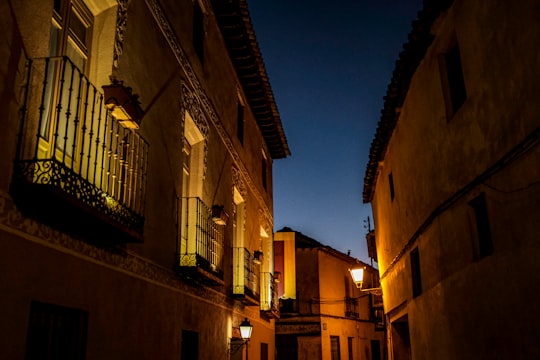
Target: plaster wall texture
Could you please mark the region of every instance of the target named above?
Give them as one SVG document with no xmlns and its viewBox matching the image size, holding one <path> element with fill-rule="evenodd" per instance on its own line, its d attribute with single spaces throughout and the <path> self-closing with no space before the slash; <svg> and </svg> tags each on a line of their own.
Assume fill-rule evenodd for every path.
<svg viewBox="0 0 540 360">
<path fill-rule="evenodd" d="M 385 310 L 391 322 L 404 313 L 408 314 L 412 357 L 425 359 L 532 358 L 539 356 L 540 350 L 533 335 L 533 319 L 538 317 L 540 310 L 529 302 L 540 279 L 534 269 L 538 262 L 537 221 L 540 208 L 538 126 L 538 86 L 540 53 L 534 39 L 540 38 L 540 28 L 534 14 L 539 10 L 536 1 L 502 2 L 479 1 L 457 1 L 435 21 L 432 30 L 435 37 L 415 72 L 381 166 L 372 203 Z M 441 79 L 440 58 L 456 41 L 459 46 L 467 97 L 460 109 L 448 119 Z M 479 256 L 475 214 L 469 202 L 481 193 L 485 194 L 494 254 L 485 257 Z M 413 297 L 410 252 L 415 246 L 419 249 L 422 289 L 421 296 Z M 394 181 L 395 199 L 389 198 L 389 173 Z M 521 151 L 521 156 L 507 157 Z"/>
<path fill-rule="evenodd" d="M 205 60 L 201 63 L 192 46 L 193 1 L 170 1 L 88 2 L 90 9 L 94 11 L 94 34 L 90 51 L 89 79 L 99 88 L 109 82 L 109 74 L 123 81 L 137 94 L 145 113 L 139 131 L 149 144 L 145 206 L 144 242 L 109 248 L 96 247 L 90 239 L 82 239 L 58 231 L 21 213 L 9 193 L 16 150 L 26 72 L 25 59 L 47 56 L 53 3 L 31 0 L 23 3 L 15 1 L 1 2 L 0 9 L 6 16 L 0 25 L 1 33 L 0 53 L 5 54 L 0 62 L 0 75 L 5 81 L 0 82 L 0 113 L 3 129 L 0 133 L 0 256 L 2 299 L 0 305 L 5 322 L 0 326 L 1 342 L 0 358 L 12 359 L 24 357 L 30 302 L 34 300 L 83 309 L 90 313 L 86 359 L 130 358 L 177 359 L 185 345 L 181 343 L 182 329 L 199 333 L 199 359 L 228 359 L 230 339 L 241 321 L 248 316 L 254 328 L 249 350 L 251 360 L 260 358 L 260 343 L 268 344 L 269 358 L 274 358 L 274 320 L 262 315 L 258 306 L 248 306 L 232 296 L 233 186 L 241 187 L 246 203 L 245 230 L 245 246 L 252 253 L 263 248 L 266 253 L 260 271 L 273 272 L 271 237 L 261 237 L 261 227 L 270 235 L 273 227 L 272 186 L 272 159 L 254 115 L 246 104 L 244 143 L 240 143 L 236 133 L 236 114 L 238 97 L 246 99 L 211 8 L 206 10 Z M 193 116 L 205 138 L 202 184 L 201 198 L 206 205 L 222 205 L 232 220 L 224 227 L 223 280 L 216 287 L 202 284 L 176 271 L 179 234 L 179 199 L 182 195 L 182 153 L 185 116 L 187 111 Z M 264 151 L 267 156 L 267 188 L 263 187 L 261 160 Z M 116 23 L 118 7 L 126 4 L 125 24 Z M 121 44 L 115 43 L 116 26 L 124 25 Z M 28 121 L 37 130 L 37 121 L 31 117 Z M 114 52 L 115 46 L 121 46 L 121 52 Z"/>
</svg>

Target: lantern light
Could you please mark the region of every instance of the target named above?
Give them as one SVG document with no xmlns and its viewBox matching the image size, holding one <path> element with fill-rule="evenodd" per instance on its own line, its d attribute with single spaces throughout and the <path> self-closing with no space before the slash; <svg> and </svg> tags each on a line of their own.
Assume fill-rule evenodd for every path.
<svg viewBox="0 0 540 360">
<path fill-rule="evenodd" d="M 247 318 L 245 318 L 242 322 L 239 327 L 240 329 L 241 336 L 243 340 L 249 340 L 251 337 L 251 335 L 253 327 Z"/>
<path fill-rule="evenodd" d="M 349 271 L 353 280 L 353 281 L 357 287 L 357 288 L 361 288 L 362 286 L 364 274 L 364 268 L 352 268 L 354 269 L 349 269 Z"/>
</svg>

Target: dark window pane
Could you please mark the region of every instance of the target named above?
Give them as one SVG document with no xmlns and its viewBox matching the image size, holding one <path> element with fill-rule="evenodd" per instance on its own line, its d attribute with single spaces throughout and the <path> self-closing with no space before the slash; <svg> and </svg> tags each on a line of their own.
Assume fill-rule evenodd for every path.
<svg viewBox="0 0 540 360">
<path fill-rule="evenodd" d="M 195 51 L 201 62 L 205 61 L 204 60 L 204 15 L 199 3 L 198 4 L 198 0 L 194 0 L 194 8 L 193 31 L 193 44 Z"/>
<path fill-rule="evenodd" d="M 181 360 L 198 360 L 198 333 L 194 331 L 182 330 L 181 356 Z"/>
<path fill-rule="evenodd" d="M 339 336 L 330 336 L 331 344 L 331 360 L 340 360 L 340 351 Z"/>
<path fill-rule="evenodd" d="M 393 202 L 395 195 L 393 176 L 391 172 L 388 176 L 389 185 L 390 197 Z"/>
<path fill-rule="evenodd" d="M 85 360 L 86 346 L 88 315 L 87 311 L 38 302 L 31 302 L 25 359 L 30 360 L 38 359 L 43 360 Z"/>
<path fill-rule="evenodd" d="M 416 248 L 410 252 L 411 268 L 412 282 L 413 290 L 413 297 L 419 296 L 422 292 L 422 285 L 421 276 L 420 263 L 419 252 L 418 248 Z"/>
<path fill-rule="evenodd" d="M 466 98 L 466 93 L 459 48 L 457 43 L 445 56 L 447 74 L 448 78 L 448 82 L 451 104 L 451 108 L 453 113 L 457 112 L 464 102 Z"/>
<path fill-rule="evenodd" d="M 72 12 L 70 18 L 70 29 L 72 33 L 80 43 L 86 46 L 86 35 L 87 27 L 75 13 L 72 9 Z"/>
<path fill-rule="evenodd" d="M 371 340 L 371 350 L 372 360 L 380 360 L 381 358 L 381 345 L 379 340 Z"/>
<path fill-rule="evenodd" d="M 262 360 L 268 360 L 269 356 L 268 351 L 268 344 L 264 343 L 261 343 L 260 346 L 261 355 L 260 358 Z"/>
<path fill-rule="evenodd" d="M 490 228 L 489 218 L 488 216 L 486 199 L 484 194 L 482 194 L 473 199 L 469 204 L 473 209 L 475 214 L 478 242 L 478 251 L 477 255 L 480 258 L 493 254 L 493 247 Z"/>
<path fill-rule="evenodd" d="M 239 102 L 238 101 L 237 110 L 237 136 L 241 144 L 242 143 L 243 145 L 244 137 L 244 106 Z"/>
</svg>

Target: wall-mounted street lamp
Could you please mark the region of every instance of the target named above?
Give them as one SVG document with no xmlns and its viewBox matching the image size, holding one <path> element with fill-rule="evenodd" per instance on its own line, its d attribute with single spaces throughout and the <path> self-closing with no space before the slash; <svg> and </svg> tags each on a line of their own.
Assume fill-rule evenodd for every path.
<svg viewBox="0 0 540 360">
<path fill-rule="evenodd" d="M 253 327 L 247 318 L 245 318 L 242 322 L 239 327 L 241 336 L 244 341 L 249 341 L 251 337 Z"/>
<path fill-rule="evenodd" d="M 352 279 L 356 286 L 356 287 L 360 289 L 361 291 L 370 293 L 376 295 L 382 295 L 382 291 L 381 287 L 364 289 L 363 286 L 364 273 L 365 267 L 357 267 L 353 268 L 350 268 L 349 271 L 351 275 Z"/>
<path fill-rule="evenodd" d="M 232 341 L 231 344 L 231 349 L 232 353 L 234 353 L 239 350 L 242 346 L 246 345 L 246 360 L 248 360 L 248 343 L 251 337 L 252 333 L 253 327 L 248 318 L 245 318 L 241 323 L 239 326 L 240 334 L 242 341 L 241 343 L 235 346 L 234 347 Z"/>
<path fill-rule="evenodd" d="M 362 288 L 364 272 L 364 268 L 363 267 L 361 268 L 355 268 L 349 269 L 349 271 L 354 282 L 357 288 L 361 289 Z"/>
</svg>

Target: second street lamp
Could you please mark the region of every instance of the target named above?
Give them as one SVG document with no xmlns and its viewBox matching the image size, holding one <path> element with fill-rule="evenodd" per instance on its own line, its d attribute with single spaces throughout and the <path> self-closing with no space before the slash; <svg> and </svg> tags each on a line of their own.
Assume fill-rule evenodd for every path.
<svg viewBox="0 0 540 360">
<path fill-rule="evenodd" d="M 239 326 L 242 339 L 245 341 L 246 349 L 246 360 L 248 360 L 248 343 L 251 337 L 253 327 L 247 318 L 245 318 Z"/>
</svg>

